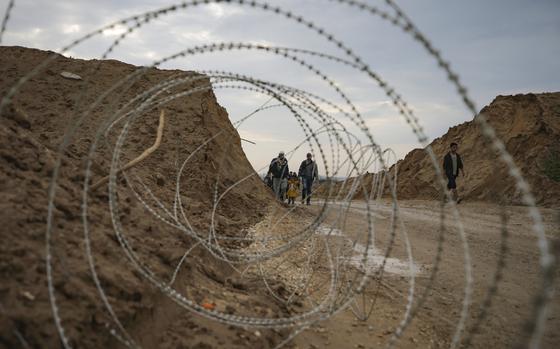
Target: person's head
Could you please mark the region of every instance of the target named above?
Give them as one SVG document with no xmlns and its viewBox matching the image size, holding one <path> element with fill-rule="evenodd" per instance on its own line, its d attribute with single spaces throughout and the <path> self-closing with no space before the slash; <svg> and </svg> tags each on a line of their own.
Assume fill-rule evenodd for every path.
<svg viewBox="0 0 560 349">
<path fill-rule="evenodd" d="M 283 159 L 285 155 L 284 151 L 280 151 L 278 157 L 281 159 Z"/>
<path fill-rule="evenodd" d="M 453 141 L 450 145 L 450 149 L 452 153 L 455 153 L 456 152 L 458 148 L 458 144 L 454 142 Z"/>
<path fill-rule="evenodd" d="M 312 158 L 312 154 L 311 153 L 307 153 L 306 158 L 309 160 L 313 159 Z"/>
</svg>

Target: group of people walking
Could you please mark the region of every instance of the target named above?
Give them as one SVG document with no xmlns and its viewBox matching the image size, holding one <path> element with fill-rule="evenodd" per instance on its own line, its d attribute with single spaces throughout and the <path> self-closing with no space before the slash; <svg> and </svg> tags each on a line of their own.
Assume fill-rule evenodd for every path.
<svg viewBox="0 0 560 349">
<path fill-rule="evenodd" d="M 318 179 L 318 172 L 316 163 L 313 161 L 311 153 L 307 153 L 306 158 L 300 165 L 297 173 L 289 171 L 289 167 L 288 162 L 283 151 L 281 151 L 276 158 L 271 161 L 268 172 L 265 178 L 265 182 L 274 192 L 277 199 L 283 202 L 287 200 L 289 204 L 295 204 L 295 200 L 301 189 L 301 204 L 305 203 L 310 204 L 314 181 Z M 451 199 L 457 203 L 461 203 L 461 198 L 458 196 L 456 180 L 461 173 L 464 177 L 462 157 L 457 153 L 458 143 L 451 143 L 449 152 L 444 156 L 443 163 L 443 169 L 448 181 L 447 187 L 451 194 Z"/>
<path fill-rule="evenodd" d="M 289 204 L 295 204 L 295 200 L 301 189 L 301 204 L 306 203 L 310 205 L 313 184 L 318 178 L 317 164 L 313 161 L 311 152 L 306 154 L 306 159 L 302 161 L 297 172 L 290 172 L 288 162 L 283 151 L 281 151 L 276 158 L 272 159 L 265 181 L 273 190 L 277 199 L 283 202 L 287 199 Z"/>
</svg>

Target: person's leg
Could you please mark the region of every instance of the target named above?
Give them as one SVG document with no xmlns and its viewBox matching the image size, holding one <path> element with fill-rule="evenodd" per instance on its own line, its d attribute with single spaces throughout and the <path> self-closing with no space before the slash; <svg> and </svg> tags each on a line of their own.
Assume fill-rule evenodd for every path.
<svg viewBox="0 0 560 349">
<path fill-rule="evenodd" d="M 305 196 L 306 198 L 306 177 L 301 177 L 302 179 L 302 193 L 301 204 L 304 204 Z"/>
<path fill-rule="evenodd" d="M 461 199 L 459 198 L 457 188 L 457 184 L 456 180 L 457 176 L 455 176 L 455 182 L 454 180 L 455 187 L 453 191 L 454 193 L 454 198 L 456 202 L 456 203 L 460 203 Z"/>
<path fill-rule="evenodd" d="M 281 179 L 279 178 L 273 178 L 273 190 L 277 199 L 280 198 L 280 187 Z"/>
<path fill-rule="evenodd" d="M 447 189 L 450 194 L 451 198 L 452 201 L 453 199 L 452 186 L 452 182 L 453 182 L 452 178 L 447 175 L 447 179 L 448 181 L 447 185 Z M 446 200 L 448 200 L 447 198 Z"/>
<path fill-rule="evenodd" d="M 311 178 L 306 177 L 306 201 L 308 205 L 310 204 L 312 189 L 313 180 L 312 176 Z"/>
<path fill-rule="evenodd" d="M 453 176 L 448 176 L 448 183 L 447 187 L 448 189 L 451 193 L 451 200 L 453 201 L 457 201 L 457 195 L 455 177 Z"/>
<path fill-rule="evenodd" d="M 286 199 L 287 195 L 287 179 L 285 178 L 281 180 L 281 200 L 284 201 Z"/>
</svg>

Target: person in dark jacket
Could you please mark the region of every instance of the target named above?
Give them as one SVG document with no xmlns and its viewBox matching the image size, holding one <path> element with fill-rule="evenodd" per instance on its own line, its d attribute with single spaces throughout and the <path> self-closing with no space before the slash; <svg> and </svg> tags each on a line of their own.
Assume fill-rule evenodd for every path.
<svg viewBox="0 0 560 349">
<path fill-rule="evenodd" d="M 457 143 L 454 142 L 450 144 L 450 150 L 444 157 L 443 162 L 443 166 L 444 172 L 448 180 L 447 188 L 452 191 L 452 199 L 458 203 L 462 200 L 458 198 L 456 180 L 460 172 L 464 177 L 463 164 L 462 160 L 460 156 L 457 152 L 458 147 Z"/>
<path fill-rule="evenodd" d="M 307 152 L 306 159 L 301 164 L 299 168 L 298 174 L 302 179 L 302 205 L 306 201 L 307 205 L 310 205 L 310 201 L 311 197 L 313 181 L 318 178 L 318 171 L 316 163 L 312 159 L 312 154 Z"/>
<path fill-rule="evenodd" d="M 270 173 L 266 173 L 268 174 L 264 177 L 264 181 L 266 185 L 266 186 L 272 189 L 273 188 L 273 184 L 272 175 Z"/>
<path fill-rule="evenodd" d="M 287 187 L 287 179 L 289 172 L 288 162 L 283 151 L 281 151 L 278 156 L 278 157 L 273 159 L 269 167 L 269 172 L 272 176 L 272 182 L 274 192 L 276 196 L 279 200 L 283 201 Z"/>
</svg>

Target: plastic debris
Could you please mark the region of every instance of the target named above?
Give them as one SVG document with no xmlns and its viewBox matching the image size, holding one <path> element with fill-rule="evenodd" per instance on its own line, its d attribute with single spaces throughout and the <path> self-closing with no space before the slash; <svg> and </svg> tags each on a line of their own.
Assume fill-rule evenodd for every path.
<svg viewBox="0 0 560 349">
<path fill-rule="evenodd" d="M 70 72 L 64 71 L 60 73 L 61 76 L 65 78 L 76 80 L 82 80 L 82 77 L 76 74 Z"/>
<path fill-rule="evenodd" d="M 215 308 L 215 304 L 213 303 L 208 302 L 204 302 L 203 304 L 202 302 L 202 307 L 208 310 L 214 310 Z"/>
<path fill-rule="evenodd" d="M 30 292 L 26 291 L 22 291 L 24 292 L 21 292 L 21 296 L 30 301 L 34 301 L 35 300 L 35 296 L 33 296 Z"/>
</svg>

